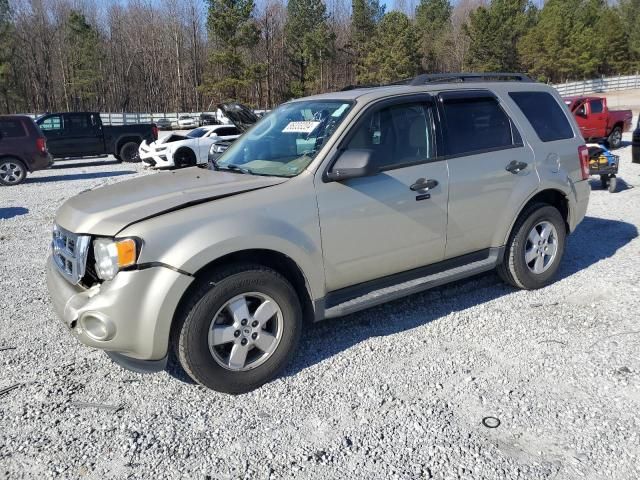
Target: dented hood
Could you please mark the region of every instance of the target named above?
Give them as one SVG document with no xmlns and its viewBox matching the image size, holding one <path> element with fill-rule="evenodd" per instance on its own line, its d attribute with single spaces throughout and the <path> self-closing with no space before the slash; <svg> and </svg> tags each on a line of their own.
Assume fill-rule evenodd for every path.
<svg viewBox="0 0 640 480">
<path fill-rule="evenodd" d="M 104 236 L 113 236 L 126 227 L 137 222 L 186 207 L 287 182 L 288 178 L 259 176 L 209 170 L 193 167 L 176 171 L 169 171 L 148 175 L 83 192 L 65 202 L 60 208 L 56 217 L 56 223 L 65 229 L 78 234 L 90 234 Z"/>
</svg>

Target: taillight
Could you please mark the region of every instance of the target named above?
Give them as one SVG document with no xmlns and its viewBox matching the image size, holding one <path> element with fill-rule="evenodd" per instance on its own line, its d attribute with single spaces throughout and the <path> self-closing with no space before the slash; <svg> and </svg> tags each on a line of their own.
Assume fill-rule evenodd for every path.
<svg viewBox="0 0 640 480">
<path fill-rule="evenodd" d="M 46 154 L 47 153 L 46 144 L 46 139 L 44 138 L 37 138 L 36 141 L 36 148 L 38 152 L 42 154 Z"/>
<path fill-rule="evenodd" d="M 152 135 L 155 141 L 156 140 L 158 139 L 158 129 L 157 125 L 153 124 L 152 127 Z"/>
<path fill-rule="evenodd" d="M 582 175 L 582 179 L 584 180 L 588 179 L 590 174 L 589 167 L 589 152 L 587 146 L 583 145 L 578 147 L 578 154 L 580 161 L 581 171 Z"/>
</svg>

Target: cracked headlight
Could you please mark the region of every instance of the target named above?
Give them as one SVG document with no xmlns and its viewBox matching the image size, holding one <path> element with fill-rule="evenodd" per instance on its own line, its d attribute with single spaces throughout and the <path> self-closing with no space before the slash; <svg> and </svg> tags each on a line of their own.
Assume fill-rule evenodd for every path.
<svg viewBox="0 0 640 480">
<path fill-rule="evenodd" d="M 95 239 L 93 246 L 94 250 L 96 274 L 103 280 L 111 280 L 122 269 L 136 264 L 139 249 L 136 240 L 131 238 L 115 240 L 103 238 Z"/>
</svg>

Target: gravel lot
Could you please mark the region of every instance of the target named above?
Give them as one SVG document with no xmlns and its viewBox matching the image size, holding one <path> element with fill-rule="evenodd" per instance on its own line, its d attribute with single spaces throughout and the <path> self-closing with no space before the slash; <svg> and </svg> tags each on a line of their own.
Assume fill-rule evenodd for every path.
<svg viewBox="0 0 640 480">
<path fill-rule="evenodd" d="M 22 187 L 0 188 L 0 347 L 16 347 L 0 351 L 0 388 L 20 385 L 0 397 L 0 478 L 195 478 L 540 479 L 640 479 L 640 241 L 640 187 L 640 165 L 631 164 L 629 145 L 619 151 L 622 157 L 620 191 L 614 194 L 601 190 L 595 178 L 588 216 L 569 241 L 559 280 L 550 287 L 534 292 L 517 291 L 502 284 L 493 273 L 314 326 L 306 332 L 297 358 L 282 377 L 254 392 L 236 397 L 214 393 L 164 374 L 143 376 L 119 369 L 102 353 L 77 344 L 51 311 L 43 275 L 55 210 L 65 199 L 87 188 L 132 177 L 145 169 L 104 159 L 58 163 L 54 169 L 33 174 Z M 481 423 L 485 416 L 497 417 L 501 424 L 492 430 Z M 81 401 L 106 408 L 81 406 Z"/>
</svg>

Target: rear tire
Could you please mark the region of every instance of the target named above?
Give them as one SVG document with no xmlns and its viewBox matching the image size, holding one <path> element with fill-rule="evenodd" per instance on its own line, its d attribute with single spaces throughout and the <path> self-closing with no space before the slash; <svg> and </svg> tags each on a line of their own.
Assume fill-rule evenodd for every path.
<svg viewBox="0 0 640 480">
<path fill-rule="evenodd" d="M 0 185 L 8 186 L 12 186 L 20 184 L 26 179 L 27 173 L 27 169 L 23 162 L 15 158 L 7 158 L 0 159 Z"/>
<path fill-rule="evenodd" d="M 541 288 L 550 284 L 559 267 L 563 256 L 566 238 L 566 228 L 564 220 L 558 209 L 547 204 L 537 203 L 527 208 L 518 218 L 508 241 L 503 261 L 497 268 L 499 276 L 507 283 L 519 288 L 528 290 Z"/>
<path fill-rule="evenodd" d="M 621 147 L 622 141 L 622 127 L 616 126 L 611 132 L 607 139 L 608 146 L 612 149 L 617 149 Z"/>
<path fill-rule="evenodd" d="M 116 157 L 120 162 L 125 161 L 123 162 L 135 163 L 140 162 L 139 152 L 138 154 L 139 145 L 135 142 L 131 141 L 125 143 L 120 149 L 118 157 Z"/>
<path fill-rule="evenodd" d="M 233 394 L 245 393 L 259 387 L 274 378 L 292 358 L 299 342 L 303 319 L 299 300 L 293 287 L 281 274 L 267 267 L 250 264 L 228 266 L 215 272 L 192 293 L 181 310 L 172 334 L 172 344 L 180 365 L 191 378 L 205 387 L 221 392 Z"/>
</svg>

